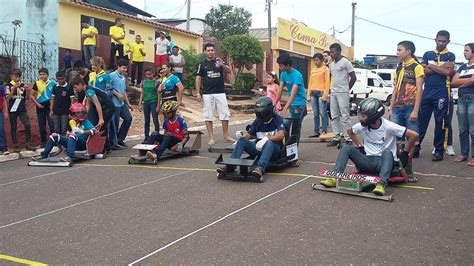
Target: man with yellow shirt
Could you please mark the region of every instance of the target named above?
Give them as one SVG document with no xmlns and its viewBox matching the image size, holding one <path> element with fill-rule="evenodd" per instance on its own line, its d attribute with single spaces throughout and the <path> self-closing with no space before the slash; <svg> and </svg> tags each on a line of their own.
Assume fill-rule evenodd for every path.
<svg viewBox="0 0 474 266">
<path fill-rule="evenodd" d="M 137 85 L 141 84 L 142 78 L 143 67 L 144 61 L 144 57 L 146 56 L 144 44 L 142 43 L 140 35 L 136 35 L 135 41 L 136 42 L 131 45 L 130 50 L 132 59 L 131 84 L 135 84 L 135 76 L 136 78 L 136 83 Z M 138 68 L 138 72 L 137 74 L 137 70 Z"/>
<path fill-rule="evenodd" d="M 84 20 L 81 24 L 82 27 L 81 36 L 83 39 L 83 51 L 86 64 L 87 68 L 90 69 L 90 58 L 96 55 L 96 39 L 98 35 L 98 31 L 95 27 L 90 25 L 88 20 Z"/>
<path fill-rule="evenodd" d="M 119 58 L 123 58 L 124 53 L 122 40 L 123 41 L 125 36 L 125 32 L 123 26 L 123 24 L 120 18 L 116 18 L 115 21 L 115 25 L 110 27 L 109 32 L 109 34 L 111 38 L 111 45 L 109 61 L 109 67 L 107 67 L 111 70 L 115 69 L 115 57 L 117 50 L 118 52 L 118 56 Z"/>
</svg>

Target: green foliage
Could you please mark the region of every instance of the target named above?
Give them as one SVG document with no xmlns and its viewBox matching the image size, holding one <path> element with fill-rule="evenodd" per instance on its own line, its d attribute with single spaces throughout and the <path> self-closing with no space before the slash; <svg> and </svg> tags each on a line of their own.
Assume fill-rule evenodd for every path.
<svg viewBox="0 0 474 266">
<path fill-rule="evenodd" d="M 218 41 L 222 41 L 225 37 L 233 35 L 244 34 L 248 33 L 252 23 L 251 16 L 252 16 L 250 12 L 243 8 L 240 8 L 229 5 L 224 5 L 220 4 L 216 7 L 212 7 L 208 14 L 205 15 L 206 24 L 211 27 L 210 37 L 215 37 Z"/>
<path fill-rule="evenodd" d="M 185 69 L 187 72 L 187 77 L 184 81 L 183 84 L 185 88 L 188 88 L 194 90 L 195 88 L 195 78 L 199 63 L 203 60 L 204 60 L 204 55 L 201 53 L 198 54 L 196 49 L 192 46 L 190 46 L 189 49 L 182 49 L 181 52 L 185 59 Z"/>
<path fill-rule="evenodd" d="M 234 35 L 226 37 L 221 43 L 220 47 L 223 53 L 231 57 L 233 66 L 238 70 L 237 74 L 238 76 L 246 65 L 251 65 L 261 63 L 263 62 L 264 54 L 262 49 L 258 41 L 255 37 L 248 35 Z"/>
<path fill-rule="evenodd" d="M 234 83 L 234 88 L 237 90 L 250 90 L 254 88 L 256 83 L 256 75 L 255 75 L 252 73 L 240 73 L 236 78 L 235 85 Z"/>
</svg>

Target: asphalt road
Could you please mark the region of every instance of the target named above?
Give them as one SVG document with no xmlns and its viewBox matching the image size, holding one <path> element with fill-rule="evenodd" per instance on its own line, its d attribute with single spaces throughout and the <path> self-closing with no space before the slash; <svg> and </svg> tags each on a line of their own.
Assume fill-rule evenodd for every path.
<svg viewBox="0 0 474 266">
<path fill-rule="evenodd" d="M 219 155 L 208 153 L 206 144 L 198 156 L 164 160 L 156 166 L 128 165 L 128 156 L 135 152 L 130 149 L 114 152 L 110 158 L 79 163 L 72 168 L 43 168 L 26 166 L 27 160 L 19 160 L 0 164 L 0 265 L 11 265 L 13 261 L 30 263 L 37 262 L 49 264 L 260 264 L 456 264 L 472 264 L 474 260 L 474 222 L 473 170 L 465 164 L 455 164 L 452 156 L 439 163 L 430 162 L 432 130 L 430 128 L 420 159 L 415 160 L 415 170 L 421 181 L 401 187 L 390 187 L 387 191 L 395 197 L 395 202 L 386 202 L 346 195 L 312 190 L 311 184 L 320 180 L 316 175 L 320 169 L 330 169 L 337 156 L 337 148 L 327 148 L 324 143 L 305 143 L 300 146 L 301 166 L 268 173 L 265 183 L 240 182 L 216 179 L 214 160 Z M 304 124 L 304 136 L 310 135 L 312 123 L 308 118 Z M 457 130 L 455 126 L 455 147 L 459 152 Z M 244 129 L 243 125 L 231 127 L 231 132 Z M 203 144 L 207 142 L 207 137 L 203 135 Z"/>
</svg>

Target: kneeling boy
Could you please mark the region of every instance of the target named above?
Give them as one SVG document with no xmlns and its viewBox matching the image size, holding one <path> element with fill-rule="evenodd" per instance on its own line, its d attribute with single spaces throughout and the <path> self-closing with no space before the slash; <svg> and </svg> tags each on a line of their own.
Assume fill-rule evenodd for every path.
<svg viewBox="0 0 474 266">
<path fill-rule="evenodd" d="M 356 146 L 348 145 L 343 146 L 337 158 L 335 168 L 332 170 L 343 173 L 349 159 L 353 161 L 358 170 L 362 173 L 378 175 L 383 180 L 373 189 L 374 194 L 381 196 L 385 195 L 385 188 L 391 175 L 395 160 L 397 160 L 397 148 L 396 144 L 397 138 L 408 138 L 407 142 L 400 154 L 400 160 L 404 168 L 408 163 L 408 154 L 414 145 L 418 137 L 418 133 L 407 128 L 394 123 L 382 117 L 385 112 L 385 108 L 379 100 L 375 98 L 367 98 L 360 103 L 358 107 L 359 122 L 347 130 L 349 136 L 353 141 Z M 336 179 L 332 178 L 328 178 L 320 183 L 326 187 L 336 187 Z M 364 142 L 362 143 L 355 135 L 362 134 Z"/>
<path fill-rule="evenodd" d="M 257 166 L 250 174 L 259 179 L 264 173 L 269 164 L 270 161 L 275 161 L 279 159 L 283 145 L 283 141 L 285 137 L 285 129 L 282 118 L 275 111 L 273 101 L 268 97 L 261 97 L 256 101 L 255 110 L 256 118 L 247 133 L 243 137 L 239 139 L 230 157 L 233 158 L 240 158 L 245 150 L 250 156 L 250 158 L 254 158 L 259 157 Z M 224 175 L 235 170 L 235 167 L 228 166 L 224 166 L 217 169 L 218 174 Z M 256 143 L 249 140 L 252 138 L 260 139 Z"/>
</svg>

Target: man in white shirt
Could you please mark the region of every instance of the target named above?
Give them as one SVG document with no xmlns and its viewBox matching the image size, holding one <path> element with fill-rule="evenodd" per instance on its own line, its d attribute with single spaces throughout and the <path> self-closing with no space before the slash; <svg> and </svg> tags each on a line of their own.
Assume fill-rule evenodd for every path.
<svg viewBox="0 0 474 266">
<path fill-rule="evenodd" d="M 181 54 L 179 54 L 179 48 L 178 46 L 174 46 L 172 49 L 172 53 L 169 57 L 169 60 L 173 67 L 174 72 L 174 76 L 175 74 L 182 82 L 182 77 L 185 64 L 185 60 L 183 55 Z"/>
<path fill-rule="evenodd" d="M 167 51 L 168 53 L 170 43 L 169 42 L 165 37 L 165 33 L 164 32 L 160 32 L 160 37 L 156 39 L 155 47 L 156 51 L 155 60 L 155 67 L 160 68 L 168 59 Z"/>
<path fill-rule="evenodd" d="M 383 180 L 373 189 L 374 194 L 381 196 L 385 195 L 385 188 L 388 184 L 395 161 L 398 160 L 397 155 L 397 148 L 396 144 L 397 138 L 402 138 L 406 136 L 408 140 L 400 154 L 400 160 L 404 168 L 408 165 L 408 154 L 418 138 L 418 133 L 407 128 L 394 123 L 382 117 L 385 112 L 385 108 L 380 100 L 373 98 L 367 98 L 360 103 L 358 109 L 360 122 L 348 129 L 347 132 L 356 146 L 348 145 L 344 145 L 339 154 L 333 171 L 339 172 L 343 173 L 350 158 L 360 172 L 366 174 L 377 175 Z M 327 187 L 332 187 L 336 186 L 336 180 L 333 178 L 328 178 L 320 183 Z M 357 138 L 356 134 L 361 134 L 364 141 L 362 142 Z"/>
</svg>

